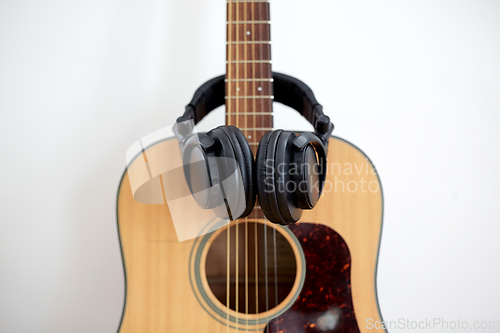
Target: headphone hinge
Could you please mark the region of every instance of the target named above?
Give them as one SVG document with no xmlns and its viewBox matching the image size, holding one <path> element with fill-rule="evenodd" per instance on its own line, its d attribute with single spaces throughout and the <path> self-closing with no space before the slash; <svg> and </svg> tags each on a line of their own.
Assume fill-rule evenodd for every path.
<svg viewBox="0 0 500 333">
<path fill-rule="evenodd" d="M 319 139 L 323 142 L 324 146 L 327 147 L 329 142 L 329 139 L 334 128 L 334 126 L 331 122 L 329 117 L 325 115 L 321 112 L 321 115 L 316 119 L 315 126 L 315 133 Z"/>
</svg>

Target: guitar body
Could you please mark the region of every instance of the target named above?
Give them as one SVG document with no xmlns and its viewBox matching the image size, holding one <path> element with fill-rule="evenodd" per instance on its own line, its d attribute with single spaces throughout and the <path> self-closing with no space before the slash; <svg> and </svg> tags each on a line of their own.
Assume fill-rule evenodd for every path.
<svg viewBox="0 0 500 333">
<path fill-rule="evenodd" d="M 206 273 L 214 266 L 207 259 L 218 235 L 226 231 L 226 226 L 210 234 L 179 243 L 167 205 L 145 205 L 134 200 L 127 173 L 123 175 L 118 194 L 117 211 L 118 225 L 125 272 L 126 290 L 125 303 L 119 333 L 152 332 L 186 333 L 251 331 L 260 332 L 386 332 L 382 329 L 371 328 L 373 323 L 382 321 L 378 308 L 375 282 L 377 262 L 382 225 L 383 201 L 379 179 L 369 159 L 358 148 L 339 138 L 331 137 L 329 146 L 327 183 L 319 203 L 313 210 L 305 211 L 299 223 L 286 228 L 261 219 L 252 220 L 253 225 L 273 227 L 293 253 L 295 278 L 291 281 L 288 295 L 283 295 L 279 304 L 273 304 L 265 312 L 249 313 L 248 306 L 238 311 L 229 308 L 213 294 Z M 147 149 L 146 154 L 160 154 L 169 159 L 178 155 L 177 140 L 165 140 Z M 246 227 L 240 223 L 240 233 Z"/>
</svg>

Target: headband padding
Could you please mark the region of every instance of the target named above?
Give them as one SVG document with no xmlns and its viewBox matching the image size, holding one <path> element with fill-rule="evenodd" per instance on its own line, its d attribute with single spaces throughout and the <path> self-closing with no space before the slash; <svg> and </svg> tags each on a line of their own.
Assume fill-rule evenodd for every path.
<svg viewBox="0 0 500 333">
<path fill-rule="evenodd" d="M 322 107 L 316 99 L 311 89 L 303 82 L 293 77 L 284 74 L 273 72 L 273 91 L 274 101 L 288 106 L 294 109 L 303 116 L 315 127 L 317 119 L 323 115 Z M 225 103 L 225 75 L 221 75 L 208 81 L 198 88 L 189 104 L 186 107 L 185 113 L 177 119 L 177 123 L 192 119 L 196 125 L 201 119 L 213 110 Z"/>
</svg>

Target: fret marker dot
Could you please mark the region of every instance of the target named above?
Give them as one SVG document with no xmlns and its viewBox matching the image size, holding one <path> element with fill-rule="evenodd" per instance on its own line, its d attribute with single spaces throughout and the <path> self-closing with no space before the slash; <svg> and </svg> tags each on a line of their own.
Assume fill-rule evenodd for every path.
<svg viewBox="0 0 500 333">
<path fill-rule="evenodd" d="M 249 31 L 247 31 L 246 34 L 249 35 L 252 33 Z"/>
<path fill-rule="evenodd" d="M 262 91 L 262 87 L 258 87 L 257 89 L 258 91 Z"/>
<path fill-rule="evenodd" d="M 248 135 L 248 138 L 251 139 L 253 137 L 250 135 Z"/>
<path fill-rule="evenodd" d="M 237 91 L 240 91 L 240 89 L 241 88 L 237 87 Z"/>
</svg>

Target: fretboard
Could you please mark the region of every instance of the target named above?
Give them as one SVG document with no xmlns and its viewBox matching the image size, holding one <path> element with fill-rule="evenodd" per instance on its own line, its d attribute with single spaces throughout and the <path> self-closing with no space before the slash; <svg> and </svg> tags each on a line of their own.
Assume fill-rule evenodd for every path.
<svg viewBox="0 0 500 333">
<path fill-rule="evenodd" d="M 227 42 L 226 89 L 226 124 L 239 127 L 245 135 L 255 155 L 261 137 L 273 128 L 272 103 L 273 98 L 272 91 L 271 51 L 270 32 L 270 13 L 268 1 L 253 1 L 227 0 Z"/>
</svg>

